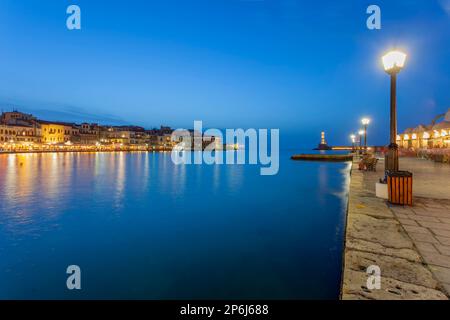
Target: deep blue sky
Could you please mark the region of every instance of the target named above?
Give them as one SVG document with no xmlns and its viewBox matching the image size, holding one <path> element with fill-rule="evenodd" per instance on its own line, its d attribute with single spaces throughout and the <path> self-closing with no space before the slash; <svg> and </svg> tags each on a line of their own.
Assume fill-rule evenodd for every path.
<svg viewBox="0 0 450 320">
<path fill-rule="evenodd" d="M 437 114 L 446 111 L 450 106 L 450 0 L 392 0 L 388 1 L 334 0 L 327 1 L 273 0 L 188 0 L 140 1 L 58 0 L 2 0 L 0 4 L 0 106 L 5 110 L 14 106 L 41 116 L 70 120 L 70 113 L 87 120 L 133 123 L 149 127 L 165 124 L 175 127 L 191 127 L 193 120 L 203 120 L 207 127 L 232 128 L 280 128 L 282 138 L 296 147 L 309 146 L 318 142 L 321 129 L 326 131 L 331 144 L 347 143 L 350 132 L 358 129 L 358 121 L 363 116 L 372 117 L 369 142 L 381 144 L 388 140 L 389 79 L 382 69 L 379 57 L 389 48 L 397 46 L 406 50 L 409 55 L 406 69 L 399 75 L 399 129 L 430 121 Z M 66 27 L 66 7 L 71 4 L 80 5 L 82 12 L 82 31 L 69 31 Z M 366 7 L 371 4 L 380 5 L 382 12 L 382 28 L 379 32 L 366 29 Z"/>
</svg>

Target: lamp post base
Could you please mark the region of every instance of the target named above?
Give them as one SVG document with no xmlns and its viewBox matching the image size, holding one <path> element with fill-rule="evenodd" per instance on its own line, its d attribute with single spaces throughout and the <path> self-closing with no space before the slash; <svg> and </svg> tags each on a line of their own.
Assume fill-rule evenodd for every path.
<svg viewBox="0 0 450 320">
<path fill-rule="evenodd" d="M 398 149 L 398 145 L 394 143 L 393 143 L 389 145 L 389 149 L 385 157 L 385 171 L 388 171 L 395 172 L 399 170 Z"/>
</svg>

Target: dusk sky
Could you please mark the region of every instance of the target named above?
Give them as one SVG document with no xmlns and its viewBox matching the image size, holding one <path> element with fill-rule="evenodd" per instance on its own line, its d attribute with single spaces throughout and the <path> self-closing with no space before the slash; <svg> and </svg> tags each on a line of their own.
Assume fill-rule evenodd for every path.
<svg viewBox="0 0 450 320">
<path fill-rule="evenodd" d="M 373 120 L 369 130 L 369 144 L 387 144 L 389 125 L 389 77 L 382 69 L 380 57 L 387 50 L 397 46 L 408 53 L 407 67 L 399 74 L 398 91 L 399 129 L 430 122 L 435 115 L 445 112 L 450 106 L 450 0 L 343 1 L 257 0 L 108 1 L 78 0 L 66 1 L 20 0 L 1 0 L 0 5 L 0 105 L 3 111 L 15 108 L 55 120 L 78 121 L 83 118 L 90 121 L 126 123 L 152 127 L 163 124 L 175 127 L 192 127 L 194 120 L 203 120 L 205 127 L 230 128 L 279 128 L 283 138 L 295 147 L 307 147 L 317 145 L 322 129 L 327 132 L 330 144 L 347 144 L 349 134 L 358 129 L 360 117 L 367 116 Z M 66 28 L 66 9 L 72 3 L 81 7 L 82 29 L 70 31 Z M 368 30 L 366 26 L 366 8 L 374 3 L 381 7 L 382 30 Z"/>
</svg>

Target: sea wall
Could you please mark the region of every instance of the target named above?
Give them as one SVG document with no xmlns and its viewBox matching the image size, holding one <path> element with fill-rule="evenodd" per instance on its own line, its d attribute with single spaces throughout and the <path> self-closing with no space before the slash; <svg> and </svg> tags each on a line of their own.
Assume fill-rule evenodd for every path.
<svg viewBox="0 0 450 320">
<path fill-rule="evenodd" d="M 341 162 L 352 161 L 353 157 L 353 155 L 344 155 L 316 154 L 300 154 L 298 155 L 294 155 L 290 158 L 293 160 L 315 161 Z"/>
</svg>

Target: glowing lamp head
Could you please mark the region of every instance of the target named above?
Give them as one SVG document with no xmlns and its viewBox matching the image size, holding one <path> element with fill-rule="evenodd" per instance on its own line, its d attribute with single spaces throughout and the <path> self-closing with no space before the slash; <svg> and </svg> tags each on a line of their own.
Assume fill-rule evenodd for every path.
<svg viewBox="0 0 450 320">
<path fill-rule="evenodd" d="M 361 120 L 363 125 L 368 125 L 370 123 L 370 119 L 366 118 L 364 118 Z"/>
<path fill-rule="evenodd" d="M 389 52 L 382 57 L 382 60 L 384 68 L 387 73 L 397 73 L 404 67 L 407 55 L 403 52 L 394 50 Z"/>
<path fill-rule="evenodd" d="M 358 135 L 362 135 L 360 136 L 364 135 L 364 130 L 360 130 L 358 133 L 360 134 Z"/>
</svg>

